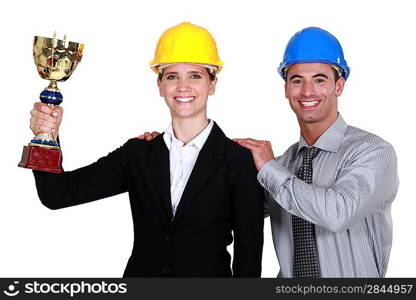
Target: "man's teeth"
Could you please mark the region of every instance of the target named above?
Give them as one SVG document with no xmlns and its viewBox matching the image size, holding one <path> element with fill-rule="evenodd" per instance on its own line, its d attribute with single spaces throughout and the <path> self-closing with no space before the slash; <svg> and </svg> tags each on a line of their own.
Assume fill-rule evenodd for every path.
<svg viewBox="0 0 416 300">
<path fill-rule="evenodd" d="M 195 97 L 175 97 L 176 100 L 183 103 L 189 102 L 195 99 L 193 98 Z"/>
<path fill-rule="evenodd" d="M 300 103 L 304 106 L 313 106 L 319 103 L 319 101 L 309 101 L 307 102 L 302 102 Z"/>
</svg>

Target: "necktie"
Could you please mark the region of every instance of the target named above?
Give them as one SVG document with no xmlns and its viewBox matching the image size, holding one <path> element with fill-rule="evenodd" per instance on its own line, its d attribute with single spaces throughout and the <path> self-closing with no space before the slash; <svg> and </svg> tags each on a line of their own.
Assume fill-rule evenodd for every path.
<svg viewBox="0 0 416 300">
<path fill-rule="evenodd" d="M 314 225 L 307 221 L 292 214 L 292 224 L 294 248 L 293 273 L 293 277 L 320 277 L 320 272 L 318 262 L 318 254 L 316 245 Z M 296 175 L 299 179 L 304 181 L 307 183 L 312 183 L 312 161 L 320 151 L 320 149 L 313 147 L 305 148 L 303 154 L 303 161 L 301 166 Z"/>
</svg>

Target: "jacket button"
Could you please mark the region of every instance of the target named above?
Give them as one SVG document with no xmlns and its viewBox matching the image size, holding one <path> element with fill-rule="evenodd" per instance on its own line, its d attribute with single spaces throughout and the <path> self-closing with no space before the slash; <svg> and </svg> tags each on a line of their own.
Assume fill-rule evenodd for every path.
<svg viewBox="0 0 416 300">
<path fill-rule="evenodd" d="M 163 269 L 162 267 L 162 273 L 165 274 L 170 274 L 171 272 L 171 271 L 168 267 L 164 267 Z"/>
</svg>

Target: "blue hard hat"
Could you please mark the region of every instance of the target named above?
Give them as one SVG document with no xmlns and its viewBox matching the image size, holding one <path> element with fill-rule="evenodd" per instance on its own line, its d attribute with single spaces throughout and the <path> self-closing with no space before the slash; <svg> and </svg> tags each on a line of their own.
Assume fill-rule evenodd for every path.
<svg viewBox="0 0 416 300">
<path fill-rule="evenodd" d="M 308 27 L 296 33 L 289 41 L 286 47 L 282 62 L 280 64 L 278 71 L 282 78 L 286 80 L 286 68 L 291 65 L 302 63 L 324 63 L 334 65 L 338 67 L 342 70 L 342 75 L 345 80 L 349 77 L 350 70 L 344 58 L 342 47 L 336 37 L 327 31 L 317 27 Z"/>
</svg>

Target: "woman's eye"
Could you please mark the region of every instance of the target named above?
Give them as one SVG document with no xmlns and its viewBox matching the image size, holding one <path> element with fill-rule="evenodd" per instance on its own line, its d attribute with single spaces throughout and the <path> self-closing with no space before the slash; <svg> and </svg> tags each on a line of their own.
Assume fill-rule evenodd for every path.
<svg viewBox="0 0 416 300">
<path fill-rule="evenodd" d="M 198 74 L 192 74 L 191 77 L 193 79 L 199 79 L 202 77 Z"/>
<path fill-rule="evenodd" d="M 173 80 L 177 78 L 177 76 L 175 75 L 169 75 L 165 78 L 167 78 L 167 80 Z"/>
</svg>

